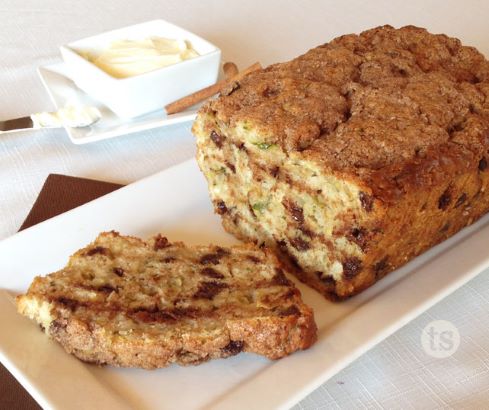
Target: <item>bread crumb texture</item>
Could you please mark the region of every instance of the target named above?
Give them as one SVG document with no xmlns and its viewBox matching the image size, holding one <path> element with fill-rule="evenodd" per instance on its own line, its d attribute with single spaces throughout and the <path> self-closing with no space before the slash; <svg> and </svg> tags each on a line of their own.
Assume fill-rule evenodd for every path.
<svg viewBox="0 0 489 410">
<path fill-rule="evenodd" d="M 302 302 L 300 293 L 286 277 L 273 253 L 248 246 L 225 248 L 214 246 L 187 247 L 181 243 L 171 243 L 161 234 L 147 241 L 107 231 L 99 235 L 93 243 L 73 255 L 65 268 L 49 275 L 35 278 L 27 293 L 17 298 L 17 306 L 20 313 L 34 320 L 68 352 L 87 362 L 127 367 L 158 368 L 174 363 L 185 365 L 200 363 L 213 358 L 224 358 L 244 351 L 260 354 L 272 359 L 277 359 L 312 345 L 316 339 L 316 327 L 311 309 Z"/>
</svg>

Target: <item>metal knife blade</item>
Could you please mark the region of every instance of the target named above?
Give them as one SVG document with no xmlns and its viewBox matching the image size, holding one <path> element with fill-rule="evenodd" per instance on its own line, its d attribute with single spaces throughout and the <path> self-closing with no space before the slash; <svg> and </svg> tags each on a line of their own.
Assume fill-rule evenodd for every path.
<svg viewBox="0 0 489 410">
<path fill-rule="evenodd" d="M 26 117 L 23 117 L 1 121 L 0 122 L 0 132 L 15 131 L 26 129 L 30 129 L 33 128 L 33 122 L 30 116 Z"/>
</svg>

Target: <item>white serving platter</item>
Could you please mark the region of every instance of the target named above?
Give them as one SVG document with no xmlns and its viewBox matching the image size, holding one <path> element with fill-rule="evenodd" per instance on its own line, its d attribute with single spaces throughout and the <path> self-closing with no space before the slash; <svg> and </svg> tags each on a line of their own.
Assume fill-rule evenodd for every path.
<svg viewBox="0 0 489 410">
<path fill-rule="evenodd" d="M 74 104 L 96 106 L 103 115 L 100 120 L 90 126 L 77 128 L 65 127 L 71 141 L 75 144 L 83 144 L 102 140 L 137 132 L 164 127 L 184 122 L 194 121 L 198 106 L 191 107 L 180 113 L 169 115 L 163 109 L 132 119 L 124 119 L 120 118 L 102 103 L 94 99 L 78 88 L 70 78 L 67 66 L 64 62 L 37 68 L 39 75 L 56 109 L 60 109 L 69 103 Z"/>
<path fill-rule="evenodd" d="M 289 408 L 356 358 L 489 266 L 489 215 L 385 278 L 362 294 L 342 303 L 329 302 L 303 285 L 299 285 L 306 303 L 313 307 L 319 330 L 319 340 L 312 348 L 275 362 L 250 354 L 241 354 L 230 359 L 213 361 L 196 367 L 171 367 L 154 371 L 101 367 L 85 364 L 68 355 L 53 341 L 48 339 L 35 324 L 17 314 L 11 296 L 25 291 L 35 275 L 45 274 L 63 267 L 71 253 L 93 240 L 100 231 L 115 229 L 122 233 L 147 237 L 160 231 L 173 240 L 183 240 L 189 243 L 214 243 L 226 245 L 236 241 L 222 230 L 218 217 L 213 214 L 204 179 L 195 162 L 191 160 L 137 182 L 59 216 L 28 229 L 0 242 L 0 294 L 0 360 L 44 408 L 84 408 L 191 409 L 195 408 L 232 409 Z"/>
</svg>

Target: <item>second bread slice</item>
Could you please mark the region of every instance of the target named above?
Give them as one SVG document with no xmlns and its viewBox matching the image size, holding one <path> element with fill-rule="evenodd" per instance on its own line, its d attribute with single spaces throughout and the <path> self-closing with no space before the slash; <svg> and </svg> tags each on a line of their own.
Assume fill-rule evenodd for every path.
<svg viewBox="0 0 489 410">
<path fill-rule="evenodd" d="M 278 359 L 297 350 L 309 348 L 316 339 L 316 327 L 311 309 L 302 302 L 299 292 L 285 276 L 275 257 L 269 252 L 246 247 L 223 248 L 215 246 L 186 247 L 181 243 L 169 243 L 166 238 L 159 235 L 146 242 L 134 237 L 122 236 L 115 232 L 101 233 L 92 244 L 74 254 L 65 268 L 49 275 L 35 278 L 27 293 L 16 298 L 19 312 L 38 322 L 43 329 L 69 352 L 83 361 L 127 367 L 158 368 L 174 363 L 197 364 L 210 359 L 232 356 L 242 351 L 257 353 L 272 359 Z"/>
</svg>

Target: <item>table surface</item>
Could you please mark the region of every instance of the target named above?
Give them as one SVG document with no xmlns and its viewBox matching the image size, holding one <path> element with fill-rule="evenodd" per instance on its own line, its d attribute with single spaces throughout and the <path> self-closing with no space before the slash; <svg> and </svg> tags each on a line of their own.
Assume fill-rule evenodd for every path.
<svg viewBox="0 0 489 410">
<path fill-rule="evenodd" d="M 58 45 L 107 30 L 161 17 L 198 34 L 221 47 L 225 59 L 244 67 L 256 61 L 265 65 L 289 59 L 340 34 L 354 32 L 383 24 L 398 26 L 413 24 L 461 38 L 464 43 L 475 46 L 489 57 L 489 3 L 482 1 L 396 1 L 392 0 L 358 1 L 229 1 L 140 0 L 108 1 L 0 0 L 0 98 L 2 102 L 2 120 L 53 108 L 36 72 L 37 67 L 60 61 Z M 337 408 L 483 408 L 489 401 L 489 331 L 485 325 L 489 312 L 489 271 L 486 271 L 364 355 L 297 404 L 296 409 Z M 189 123 L 85 145 L 73 145 L 63 130 L 39 130 L 0 136 L 0 239 L 14 234 L 27 214 L 48 173 L 60 173 L 127 184 L 183 161 L 194 155 L 195 147 Z M 426 324 L 437 319 L 450 320 L 458 329 L 461 336 L 460 348 L 451 356 L 444 359 L 432 358 L 423 351 L 420 340 L 421 332 Z"/>
</svg>

